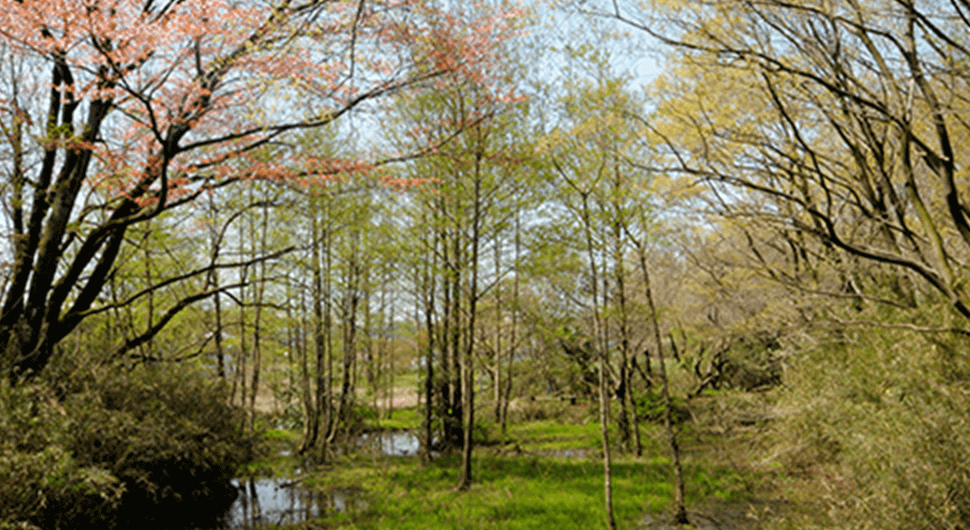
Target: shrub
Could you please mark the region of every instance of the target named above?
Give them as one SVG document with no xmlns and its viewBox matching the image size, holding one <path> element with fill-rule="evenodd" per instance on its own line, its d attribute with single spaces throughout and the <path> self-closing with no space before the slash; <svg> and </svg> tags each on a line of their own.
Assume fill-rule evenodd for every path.
<svg viewBox="0 0 970 530">
<path fill-rule="evenodd" d="M 648 390 L 641 395 L 633 399 L 637 409 L 637 417 L 653 423 L 663 424 L 665 408 L 662 394 Z M 671 420 L 672 424 L 680 424 L 685 422 L 691 417 L 689 408 L 686 400 L 677 396 L 671 396 Z"/>
<path fill-rule="evenodd" d="M 59 512 L 65 521 L 73 520 L 81 512 L 91 524 L 110 525 L 125 489 L 121 481 L 102 468 L 85 464 L 73 456 L 70 448 L 73 422 L 70 418 L 70 411 L 57 402 L 49 388 L 41 384 L 33 383 L 13 388 L 0 384 L 0 476 L 5 477 L 0 483 L 0 525 L 23 526 L 29 521 L 38 522 L 48 517 L 44 514 Z M 58 522 L 50 527 L 67 526 Z"/>
<path fill-rule="evenodd" d="M 883 529 L 947 529 L 970 528 L 970 477 L 967 466 L 970 458 L 970 382 L 953 369 L 953 357 L 939 346 L 940 336 L 929 342 L 924 337 L 895 330 L 871 329 L 839 333 L 838 340 L 800 352 L 778 409 L 780 441 L 774 457 L 789 468 L 812 469 L 824 467 L 846 473 L 819 500 L 828 504 L 839 527 Z"/>
<path fill-rule="evenodd" d="M 782 381 L 782 364 L 777 352 L 780 348 L 778 340 L 774 335 L 763 333 L 736 339 L 725 355 L 725 363 L 723 369 L 723 377 L 725 382 L 729 387 L 749 391 L 759 388 L 779 386 Z"/>
<path fill-rule="evenodd" d="M 175 366 L 164 369 L 140 367 L 132 371 L 74 371 L 69 379 L 50 380 L 59 375 L 56 368 L 44 380 L 14 388 L 4 387 L 0 402 L 0 476 L 13 478 L 0 484 L 0 523 L 13 524 L 28 521 L 43 528 L 100 527 L 146 527 L 146 515 L 160 528 L 185 524 L 183 514 L 200 512 L 199 506 L 226 507 L 236 493 L 229 481 L 237 468 L 251 457 L 252 440 L 239 434 L 240 416 L 228 403 L 227 387 L 185 367 Z"/>
</svg>

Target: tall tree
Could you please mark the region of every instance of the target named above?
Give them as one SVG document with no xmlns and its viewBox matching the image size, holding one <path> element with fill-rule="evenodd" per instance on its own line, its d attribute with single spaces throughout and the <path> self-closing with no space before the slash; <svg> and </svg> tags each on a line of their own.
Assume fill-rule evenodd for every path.
<svg viewBox="0 0 970 530">
<path fill-rule="evenodd" d="M 428 383 L 434 386 L 442 428 L 441 443 L 447 447 L 462 447 L 463 463 L 459 489 L 468 489 L 471 484 L 475 398 L 475 361 L 481 342 L 479 336 L 480 302 L 492 286 L 486 268 L 488 242 L 498 240 L 487 237 L 511 218 L 506 205 L 514 195 L 512 190 L 518 164 L 518 137 L 513 131 L 527 107 L 519 93 L 519 66 L 512 61 L 485 65 L 501 80 L 496 83 L 484 83 L 492 74 L 471 78 L 456 77 L 435 93 L 401 97 L 398 107 L 399 123 L 396 140 L 411 150 L 413 145 L 436 145 L 425 156 L 403 168 L 402 175 L 421 184 L 411 204 L 413 224 L 434 235 L 419 237 L 424 263 L 412 268 L 426 323 L 428 355 Z M 434 354 L 440 369 L 432 368 Z"/>
<path fill-rule="evenodd" d="M 729 215 L 760 219 L 780 230 L 805 265 L 821 262 L 841 277 L 830 294 L 913 309 L 939 298 L 965 319 L 970 317 L 970 292 L 963 286 L 970 249 L 970 211 L 965 191 L 970 185 L 966 172 L 960 172 L 960 151 L 954 147 L 968 135 L 967 108 L 962 97 L 970 77 L 961 65 L 970 51 L 962 42 L 970 26 L 967 6 L 959 2 L 941 4 L 908 0 L 859 3 L 849 0 L 822 4 L 772 1 L 755 3 L 720 1 L 679 4 L 674 18 L 666 8 L 643 12 L 629 5 L 604 6 L 604 11 L 671 45 L 677 78 L 663 79 L 658 87 L 658 112 L 651 120 L 661 147 L 670 156 L 667 168 L 703 178 L 719 196 L 718 207 Z M 852 263 L 869 262 L 893 272 L 890 277 L 867 274 Z"/>
<path fill-rule="evenodd" d="M 253 179 L 319 179 L 336 172 L 365 169 L 369 164 L 351 160 L 320 159 L 296 149 L 287 153 L 292 160 L 259 160 L 252 152 L 270 143 L 285 140 L 290 132 L 324 127 L 369 101 L 435 78 L 459 70 L 464 77 L 483 78 L 479 66 L 507 30 L 510 12 L 490 11 L 480 20 L 435 9 L 419 1 L 383 2 L 275 1 L 255 4 L 199 0 L 168 2 L 126 0 L 111 3 L 23 1 L 0 5 L 0 42 L 16 71 L 44 69 L 49 73 L 21 80 L 16 74 L 0 84 L 0 120 L 4 146 L 5 214 L 10 220 L 7 238 L 12 265 L 4 274 L 5 287 L 0 305 L 0 344 L 5 371 L 14 382 L 44 370 L 56 344 L 101 306 L 97 303 L 125 242 L 128 229 L 230 184 Z M 131 348 L 148 340 L 185 308 L 226 288 L 210 286 L 179 298 L 160 313 L 147 331 L 128 341 Z M 158 278 L 148 294 L 169 285 L 172 278 Z M 300 97 L 301 107 L 285 104 L 290 97 Z M 34 94 L 47 91 L 46 103 Z"/>
<path fill-rule="evenodd" d="M 599 365 L 599 383 L 608 525 L 612 526 L 609 445 L 606 426 L 609 420 L 609 402 L 614 395 L 620 406 L 618 421 L 623 441 L 639 456 L 641 452 L 635 403 L 638 390 L 634 385 L 635 355 L 651 334 L 661 366 L 658 373 L 665 404 L 665 425 L 674 463 L 675 503 L 675 522 L 687 523 L 683 499 L 684 487 L 676 434 L 670 423 L 670 393 L 664 361 L 658 309 L 652 295 L 647 257 L 647 245 L 653 235 L 650 212 L 653 206 L 663 203 L 658 190 L 660 178 L 645 169 L 642 158 L 651 152 L 643 139 L 648 129 L 636 118 L 645 104 L 624 78 L 613 74 L 608 55 L 594 51 L 575 56 L 589 64 L 593 74 L 590 79 L 573 81 L 563 99 L 564 112 L 561 125 L 547 136 L 547 153 L 554 172 L 562 183 L 559 201 L 565 213 L 562 221 L 583 234 L 581 245 L 587 271 L 575 299 L 587 321 L 593 347 L 587 349 L 595 355 Z M 632 257 L 637 258 L 643 290 L 639 292 L 627 262 Z M 633 319 L 636 300 L 642 300 L 647 319 Z M 578 355 L 583 350 L 564 342 L 568 352 Z M 653 379 L 644 374 L 644 384 L 651 385 Z"/>
</svg>

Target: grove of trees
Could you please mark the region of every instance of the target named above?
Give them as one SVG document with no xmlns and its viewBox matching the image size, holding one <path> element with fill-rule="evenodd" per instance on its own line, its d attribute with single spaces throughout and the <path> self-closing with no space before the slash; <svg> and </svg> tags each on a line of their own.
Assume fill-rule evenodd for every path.
<svg viewBox="0 0 970 530">
<path fill-rule="evenodd" d="M 970 135 L 968 108 L 970 3 L 909 0 L 568 2 L 551 3 L 383 1 L 21 0 L 0 5 L 0 193 L 5 244 L 0 268 L 0 474 L 15 477 L 19 488 L 1 486 L 0 526 L 23 522 L 54 528 L 79 523 L 90 505 L 106 525 L 130 524 L 111 510 L 142 495 L 162 503 L 217 490 L 253 455 L 253 442 L 266 424 L 300 431 L 299 458 L 320 465 L 336 459 L 364 425 L 391 419 L 399 406 L 421 414 L 421 461 L 455 450 L 463 456 L 458 491 L 472 489 L 474 447 L 483 419 L 504 435 L 512 410 L 524 418 L 535 399 L 595 400 L 602 443 L 604 523 L 615 529 L 610 471 L 615 450 L 644 458 L 643 424 L 662 423 L 674 494 L 674 522 L 690 523 L 678 438 L 692 399 L 725 391 L 770 393 L 773 408 L 764 464 L 805 471 L 824 464 L 847 474 L 853 486 L 831 509 L 834 525 L 856 528 L 965 528 L 970 524 L 968 320 L 970 316 L 970 183 L 959 147 Z M 662 72 L 646 81 L 619 66 L 647 54 L 663 55 Z M 198 454 L 184 477 L 165 477 L 137 450 L 173 467 Z"/>
</svg>

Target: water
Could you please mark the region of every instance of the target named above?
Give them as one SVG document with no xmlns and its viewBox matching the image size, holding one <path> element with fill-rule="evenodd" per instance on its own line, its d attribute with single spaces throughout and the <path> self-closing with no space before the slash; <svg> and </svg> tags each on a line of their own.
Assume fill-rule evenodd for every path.
<svg viewBox="0 0 970 530">
<path fill-rule="evenodd" d="M 392 432 L 365 433 L 360 436 L 358 443 L 358 448 L 367 448 L 373 450 L 379 450 L 382 455 L 387 456 L 417 456 L 420 450 L 421 445 L 418 437 L 411 433 L 406 431 L 390 431 Z"/>
<path fill-rule="evenodd" d="M 232 480 L 233 485 L 239 490 L 239 496 L 226 513 L 224 528 L 243 530 L 257 528 L 268 525 L 298 524 L 331 513 L 347 513 L 367 508 L 367 501 L 361 498 L 360 491 L 349 489 L 319 490 L 304 486 L 298 478 L 269 478 L 246 481 Z M 420 440 L 411 432 L 391 432 L 365 433 L 358 438 L 356 445 L 359 450 L 379 451 L 381 455 L 406 457 L 417 456 L 420 450 Z M 283 451 L 284 456 L 289 456 L 289 451 Z"/>
<path fill-rule="evenodd" d="M 285 479 L 261 479 L 242 482 L 234 479 L 233 484 L 240 490 L 240 495 L 225 516 L 225 527 L 233 529 L 249 529 L 272 525 L 295 524 L 316 518 L 329 512 L 345 513 L 365 509 L 367 504 L 356 491 L 347 489 L 320 490 L 304 487 L 300 483 Z"/>
</svg>

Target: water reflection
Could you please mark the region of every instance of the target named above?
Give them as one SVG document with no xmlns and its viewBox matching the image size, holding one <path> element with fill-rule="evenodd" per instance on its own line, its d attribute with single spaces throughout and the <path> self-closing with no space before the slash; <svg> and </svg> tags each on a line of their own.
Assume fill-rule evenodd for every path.
<svg viewBox="0 0 970 530">
<path fill-rule="evenodd" d="M 224 528 L 247 530 L 273 525 L 296 524 L 335 512 L 344 513 L 367 509 L 367 503 L 362 498 L 360 491 L 345 489 L 320 490 L 304 486 L 298 478 L 271 478 L 245 481 L 233 480 L 233 484 L 239 491 L 239 496 L 224 516 Z M 355 444 L 357 450 L 375 451 L 385 456 L 409 457 L 418 455 L 421 447 L 419 438 L 409 431 L 363 433 Z"/>
<path fill-rule="evenodd" d="M 295 524 L 316 518 L 330 511 L 337 512 L 355 511 L 366 508 L 366 504 L 355 491 L 343 489 L 329 490 L 320 490 L 304 487 L 298 482 L 282 479 L 262 479 L 243 482 L 233 481 L 240 491 L 239 497 L 227 513 L 225 519 L 225 527 L 235 529 L 254 529 L 269 525 Z"/>
<path fill-rule="evenodd" d="M 368 433 L 362 434 L 359 439 L 358 447 L 363 448 L 368 448 L 372 450 L 379 450 L 382 455 L 387 456 L 417 456 L 421 446 L 419 438 L 415 435 L 406 431 L 384 431 L 386 432 Z"/>
</svg>

